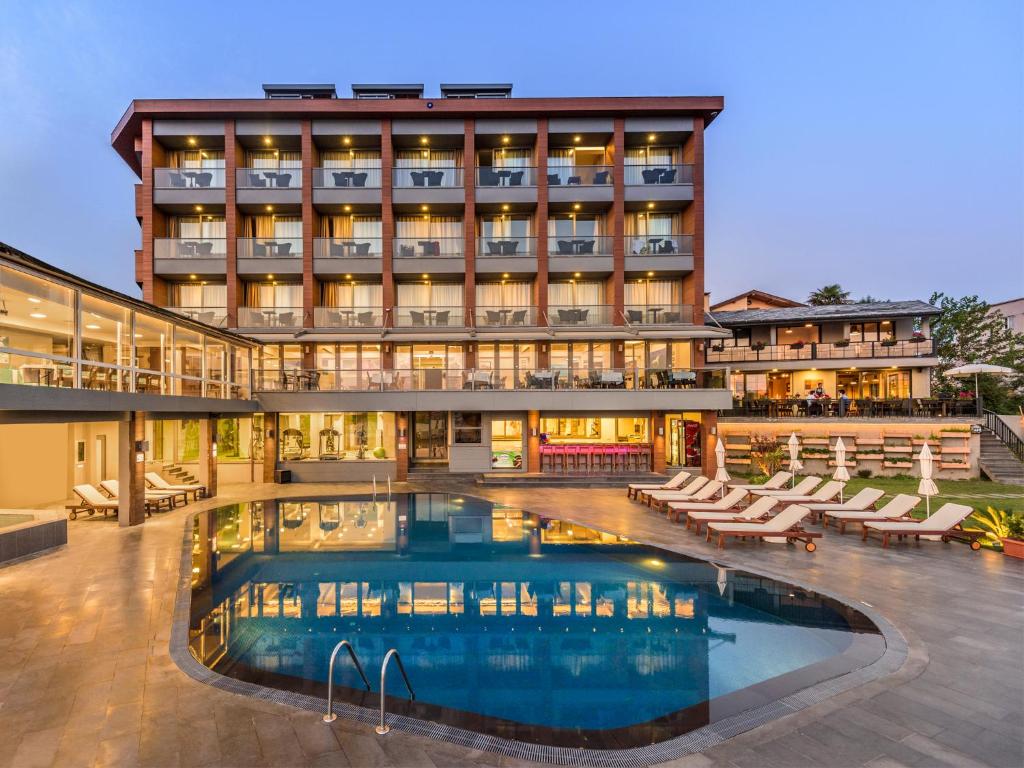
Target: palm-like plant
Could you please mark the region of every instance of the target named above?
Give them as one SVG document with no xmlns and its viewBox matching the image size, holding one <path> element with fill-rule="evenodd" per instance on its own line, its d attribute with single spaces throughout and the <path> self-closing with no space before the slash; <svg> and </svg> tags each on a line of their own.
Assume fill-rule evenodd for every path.
<svg viewBox="0 0 1024 768">
<path fill-rule="evenodd" d="M 811 292 L 808 298 L 808 303 L 815 306 L 832 305 L 836 305 L 849 303 L 850 292 L 842 289 L 841 285 L 837 284 L 830 284 Z"/>
<path fill-rule="evenodd" d="M 1007 538 L 1010 534 L 1011 522 L 1013 515 L 1004 510 L 998 510 L 989 506 L 984 512 L 977 510 L 965 521 L 964 528 L 968 530 L 975 530 L 984 531 L 986 538 L 1000 544 L 1002 538 Z"/>
</svg>

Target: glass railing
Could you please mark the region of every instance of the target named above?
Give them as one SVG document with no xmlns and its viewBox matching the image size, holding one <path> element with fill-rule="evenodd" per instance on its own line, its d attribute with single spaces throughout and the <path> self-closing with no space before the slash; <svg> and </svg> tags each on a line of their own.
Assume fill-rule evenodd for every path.
<svg viewBox="0 0 1024 768">
<path fill-rule="evenodd" d="M 693 317 L 693 309 L 691 305 L 663 305 L 641 304 L 626 304 L 623 315 L 629 325 L 642 325 L 659 326 L 668 325 L 691 324 Z"/>
<path fill-rule="evenodd" d="M 317 188 L 380 188 L 382 178 L 380 164 L 374 165 L 356 166 L 341 168 L 313 168 L 313 185 Z"/>
<path fill-rule="evenodd" d="M 462 258 L 464 249 L 464 237 L 420 238 L 394 238 L 394 258 Z"/>
<path fill-rule="evenodd" d="M 509 167 L 481 166 L 477 168 L 476 184 L 480 187 L 499 187 L 536 186 L 536 169 L 532 167 Z"/>
<path fill-rule="evenodd" d="M 835 417 L 884 418 L 896 419 L 917 418 L 929 419 L 974 417 L 977 413 L 977 402 L 972 398 L 869 398 L 851 397 L 844 402 L 835 397 L 810 401 L 806 398 L 771 398 L 751 396 L 742 398 L 734 396 L 732 409 L 723 411 L 723 415 L 779 419 L 818 417 L 826 416 Z"/>
<path fill-rule="evenodd" d="M 221 167 L 202 167 L 200 168 L 154 168 L 154 187 L 158 189 L 188 189 L 225 188 L 225 169 Z"/>
<path fill-rule="evenodd" d="M 372 329 L 382 327 L 384 315 L 382 307 L 314 307 L 314 325 L 319 328 L 356 329 Z"/>
<path fill-rule="evenodd" d="M 265 308 L 239 307 L 237 311 L 237 320 L 239 328 L 268 328 L 272 329 L 285 328 L 297 328 L 302 327 L 303 311 L 302 307 L 287 307 Z"/>
<path fill-rule="evenodd" d="M 399 328 L 428 328 L 451 327 L 465 327 L 464 307 L 458 307 L 397 307 L 393 308 L 394 318 L 394 327 Z"/>
<path fill-rule="evenodd" d="M 239 189 L 300 189 L 302 184 L 302 169 L 298 167 L 287 167 L 274 169 L 254 168 L 237 168 L 236 184 Z"/>
<path fill-rule="evenodd" d="M 237 238 L 237 258 L 301 258 L 303 254 L 303 238 L 278 238 Z"/>
<path fill-rule="evenodd" d="M 586 186 L 599 185 L 612 185 L 612 166 L 581 165 L 579 166 L 567 166 L 549 167 L 546 173 L 548 186 L 573 185 L 582 185 Z"/>
<path fill-rule="evenodd" d="M 532 236 L 493 236 L 479 238 L 477 249 L 477 258 L 528 256 L 536 256 L 536 238 Z"/>
<path fill-rule="evenodd" d="M 168 310 L 190 318 L 190 319 L 215 327 L 224 328 L 227 324 L 227 309 L 224 307 L 213 308 L 209 307 L 167 307 Z"/>
<path fill-rule="evenodd" d="M 548 307 L 547 314 L 548 324 L 552 326 L 567 326 L 584 327 L 609 325 L 613 324 L 613 305 L 553 305 Z"/>
<path fill-rule="evenodd" d="M 637 256 L 658 255 L 672 256 L 677 255 L 693 255 L 693 235 L 639 235 L 625 237 L 625 250 L 627 255 Z"/>
<path fill-rule="evenodd" d="M 586 236 L 566 236 L 548 235 L 548 247 L 549 255 L 558 256 L 612 256 L 613 236 L 608 235 Z"/>
<path fill-rule="evenodd" d="M 860 342 L 846 341 L 824 343 L 800 342 L 789 344 L 736 346 L 732 341 L 722 343 L 714 342 L 709 343 L 706 350 L 707 362 L 770 362 L 787 361 L 922 357 L 934 355 L 934 345 L 930 338 Z"/>
<path fill-rule="evenodd" d="M 625 173 L 625 184 L 630 186 L 637 185 L 666 185 L 693 184 L 693 166 L 688 164 L 653 163 L 655 164 L 626 164 L 624 169 Z"/>
<path fill-rule="evenodd" d="M 393 187 L 398 188 L 428 187 L 435 188 L 454 188 L 463 186 L 463 168 L 456 166 L 429 166 L 414 168 L 393 168 Z"/>
<path fill-rule="evenodd" d="M 513 307 L 479 306 L 475 308 L 475 326 L 480 329 L 494 329 L 533 326 L 537 326 L 537 309 L 533 307 Z"/>
<path fill-rule="evenodd" d="M 361 237 L 355 237 L 343 238 L 314 238 L 314 256 L 318 259 L 336 258 L 340 259 L 351 258 L 381 258 L 383 253 L 382 244 L 382 238 L 378 237 L 367 238 Z"/>
<path fill-rule="evenodd" d="M 184 237 L 180 238 L 154 238 L 154 255 L 156 259 L 224 258 L 226 254 L 226 238 L 219 238 Z"/>
</svg>

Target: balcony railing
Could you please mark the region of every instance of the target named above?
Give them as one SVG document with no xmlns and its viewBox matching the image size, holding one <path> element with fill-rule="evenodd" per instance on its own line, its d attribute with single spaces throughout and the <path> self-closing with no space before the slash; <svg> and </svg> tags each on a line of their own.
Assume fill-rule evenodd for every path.
<svg viewBox="0 0 1024 768">
<path fill-rule="evenodd" d="M 563 166 L 547 167 L 548 187 L 569 186 L 583 186 L 587 187 L 608 185 L 612 183 L 612 167 L 608 165 L 571 165 Z"/>
<path fill-rule="evenodd" d="M 428 187 L 433 188 L 457 188 L 463 186 L 463 168 L 456 166 L 430 166 L 417 168 L 393 168 L 393 187 L 400 188 Z"/>
<path fill-rule="evenodd" d="M 505 307 L 477 306 L 475 310 L 475 326 L 480 329 L 494 329 L 524 327 L 532 327 L 537 325 L 537 309 L 533 307 L 519 307 L 513 308 Z"/>
<path fill-rule="evenodd" d="M 464 249 L 464 237 L 441 237 L 439 238 L 394 238 L 394 258 L 462 258 Z"/>
<path fill-rule="evenodd" d="M 465 327 L 465 315 L 463 307 L 397 307 L 393 308 L 394 328 L 441 328 L 448 327 L 461 328 Z"/>
<path fill-rule="evenodd" d="M 662 164 L 625 164 L 625 184 L 629 186 L 670 185 L 693 184 L 693 166 L 688 164 Z"/>
<path fill-rule="evenodd" d="M 301 258 L 303 254 L 303 238 L 237 238 L 237 258 Z"/>
<path fill-rule="evenodd" d="M 764 362 L 776 362 L 795 361 L 925 357 L 934 355 L 934 346 L 931 339 L 921 339 L 920 341 L 908 340 L 876 341 L 867 342 L 782 344 L 757 346 L 742 346 L 709 344 L 706 351 L 706 358 L 709 363 Z"/>
<path fill-rule="evenodd" d="M 378 237 L 366 238 L 351 237 L 353 238 L 314 238 L 314 256 L 318 259 L 336 258 L 340 259 L 353 258 L 381 258 L 383 253 L 382 238 Z"/>
<path fill-rule="evenodd" d="M 154 255 L 156 259 L 225 258 L 226 253 L 226 238 L 198 238 L 186 237 L 182 238 L 154 238 Z"/>
<path fill-rule="evenodd" d="M 319 328 L 350 329 L 380 329 L 383 325 L 384 312 L 381 307 L 314 307 L 314 325 Z"/>
<path fill-rule="evenodd" d="M 154 168 L 154 187 L 158 189 L 207 189 L 216 188 L 223 189 L 225 185 L 225 169 L 221 167 L 203 167 L 199 168 Z"/>
<path fill-rule="evenodd" d="M 693 317 L 693 307 L 689 305 L 671 305 L 629 304 L 625 306 L 624 315 L 625 319 L 629 325 L 661 326 L 687 324 L 691 324 Z"/>
<path fill-rule="evenodd" d="M 476 184 L 480 187 L 513 187 L 524 186 L 531 187 L 536 185 L 536 169 L 532 167 L 507 167 L 481 166 L 477 168 Z"/>
<path fill-rule="evenodd" d="M 640 235 L 626 237 L 626 254 L 634 256 L 664 256 L 693 255 L 693 235 Z"/>
<path fill-rule="evenodd" d="M 350 188 L 380 188 L 382 178 L 380 164 L 355 167 L 357 166 L 341 168 L 313 168 L 313 186 L 317 188 L 335 189 Z"/>
<path fill-rule="evenodd" d="M 612 256 L 613 236 L 607 235 L 597 235 L 576 237 L 549 235 L 548 240 L 549 255 L 558 256 Z"/>
<path fill-rule="evenodd" d="M 237 168 L 236 183 L 237 187 L 241 189 L 301 189 L 302 183 L 302 168 L 285 167 L 276 169 L 252 168 Z"/>
<path fill-rule="evenodd" d="M 529 256 L 536 256 L 536 238 L 532 236 L 495 236 L 491 237 L 481 237 L 478 242 L 477 249 L 477 257 L 482 258 Z"/>
<path fill-rule="evenodd" d="M 182 315 L 211 326 L 221 328 L 226 327 L 227 323 L 227 309 L 223 307 L 211 308 L 213 307 L 167 307 L 168 310 Z"/>
<path fill-rule="evenodd" d="M 553 305 L 548 307 L 547 314 L 548 325 L 559 327 L 582 327 L 603 326 L 613 324 L 613 305 Z"/>
<path fill-rule="evenodd" d="M 725 389 L 726 369 L 698 369 L 682 368 L 647 370 L 590 368 L 586 369 L 563 368 L 502 370 L 438 368 L 370 370 L 362 371 L 323 368 L 319 369 L 260 370 L 253 371 L 254 389 L 258 391 L 439 391 L 512 390 L 548 391 L 567 390 L 621 390 L 634 391 L 704 389 Z"/>
<path fill-rule="evenodd" d="M 277 329 L 298 328 L 302 327 L 303 311 L 302 307 L 282 307 L 270 308 L 248 307 L 239 307 L 237 311 L 237 319 L 239 328 L 260 328 Z"/>
<path fill-rule="evenodd" d="M 829 398 L 810 402 L 805 398 L 766 398 L 750 397 L 741 399 L 735 397 L 732 409 L 723 411 L 723 415 L 730 416 L 780 419 L 791 418 L 827 417 L 892 418 L 896 419 L 917 418 L 959 418 L 976 416 L 976 402 L 973 398 L 954 399 L 932 398 L 851 398 L 844 404 L 839 399 Z"/>
</svg>

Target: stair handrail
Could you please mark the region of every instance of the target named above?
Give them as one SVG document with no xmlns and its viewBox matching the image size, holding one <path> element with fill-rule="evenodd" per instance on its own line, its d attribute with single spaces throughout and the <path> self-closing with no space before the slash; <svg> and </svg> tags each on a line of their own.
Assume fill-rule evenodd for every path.
<svg viewBox="0 0 1024 768">
<path fill-rule="evenodd" d="M 1019 461 L 1024 461 L 1024 442 L 995 412 L 985 409 L 983 413 L 986 428 L 994 434 L 1011 452 Z"/>
<path fill-rule="evenodd" d="M 335 660 L 338 653 L 342 646 L 346 648 L 365 686 L 367 691 L 372 690 L 361 664 L 358 659 L 353 647 L 350 642 L 346 640 L 341 640 L 334 648 L 331 655 L 329 664 L 328 685 L 327 711 L 323 718 L 323 722 L 328 723 L 333 722 L 337 717 L 333 712 L 333 672 Z"/>
<path fill-rule="evenodd" d="M 397 663 L 410 697 L 411 701 L 415 700 L 415 694 L 411 685 L 407 674 L 397 649 L 393 648 L 388 651 L 383 660 L 381 667 L 380 694 L 380 720 L 379 725 L 375 727 L 376 734 L 383 735 L 387 733 L 391 730 L 385 721 L 386 683 L 386 674 L 389 662 L 393 656 Z"/>
</svg>

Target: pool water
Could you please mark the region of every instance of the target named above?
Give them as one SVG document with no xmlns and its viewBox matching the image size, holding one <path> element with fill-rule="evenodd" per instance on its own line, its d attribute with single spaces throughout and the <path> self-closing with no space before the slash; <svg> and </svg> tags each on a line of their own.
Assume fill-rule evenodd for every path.
<svg viewBox="0 0 1024 768">
<path fill-rule="evenodd" d="M 417 697 L 409 703 L 397 669 L 389 670 L 388 710 L 531 742 L 604 748 L 632 746 L 663 740 L 875 661 L 884 650 L 883 638 L 865 617 L 839 603 L 780 582 L 638 544 L 624 538 L 469 497 L 422 493 L 373 502 L 369 497 L 263 501 L 226 507 L 197 515 L 194 538 L 190 649 L 199 662 L 224 675 L 272 687 L 325 696 L 328 660 L 337 641 L 351 641 L 374 689 L 367 693 L 347 654 L 340 653 L 335 671 L 336 697 L 369 707 L 377 706 L 380 664 L 388 649 L 397 647 Z"/>
</svg>

